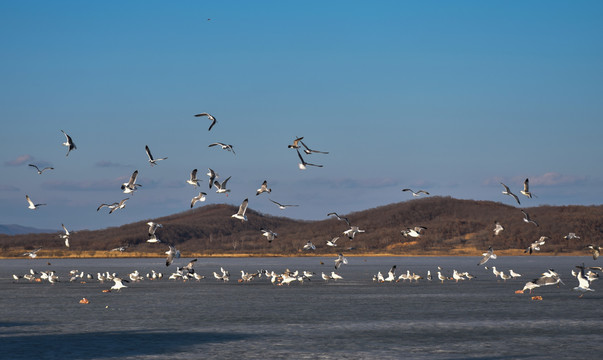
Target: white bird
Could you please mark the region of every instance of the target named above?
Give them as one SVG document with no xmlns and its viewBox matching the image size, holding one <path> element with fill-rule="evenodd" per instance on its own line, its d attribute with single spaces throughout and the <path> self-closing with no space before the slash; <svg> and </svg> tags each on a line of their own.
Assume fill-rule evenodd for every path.
<svg viewBox="0 0 603 360">
<path fill-rule="evenodd" d="M 299 168 L 299 169 L 304 170 L 309 166 L 319 167 L 323 167 L 323 165 L 320 165 L 306 162 L 302 157 L 301 154 L 298 149 L 296 149 L 298 156 L 301 162 L 301 163 L 298 164 Z"/>
<path fill-rule="evenodd" d="M 231 191 L 230 189 L 227 189 L 226 185 L 231 176 L 230 176 L 221 183 L 216 180 L 215 182 L 214 180 L 214 184 L 217 190 L 216 189 L 216 193 L 227 193 Z"/>
<path fill-rule="evenodd" d="M 564 239 L 569 240 L 576 239 L 580 239 L 580 237 L 575 234 L 576 233 L 571 232 L 569 233 L 567 234 L 569 235 L 564 236 Z"/>
<path fill-rule="evenodd" d="M 338 280 L 343 279 L 343 277 L 337 274 L 333 271 L 332 270 L 330 277 L 334 280 Z"/>
<path fill-rule="evenodd" d="M 65 233 L 63 234 L 59 234 L 59 237 L 62 239 L 64 239 L 66 247 L 70 247 L 69 242 L 69 238 L 70 234 L 68 230 L 67 229 L 64 224 L 61 224 L 63 229 Z"/>
<path fill-rule="evenodd" d="M 316 246 L 310 241 L 308 241 L 303 247 L 304 250 L 315 250 L 316 248 Z"/>
<path fill-rule="evenodd" d="M 41 175 L 45 170 L 54 170 L 54 168 L 52 167 L 44 167 L 43 169 L 39 169 L 39 167 L 33 164 L 29 164 L 27 165 L 34 168 L 38 171 L 36 172 Z"/>
<path fill-rule="evenodd" d="M 138 187 L 143 185 L 137 184 L 136 185 L 136 181 L 138 174 L 138 170 L 135 170 L 132 174 L 128 182 L 122 184 L 121 187 L 124 193 L 133 193 Z"/>
<path fill-rule="evenodd" d="M 540 239 L 535 241 L 523 252 L 531 254 L 535 251 L 539 251 L 541 246 L 545 244 L 546 239 L 548 239 L 548 237 L 544 236 L 542 236 L 539 238 Z"/>
<path fill-rule="evenodd" d="M 348 262 L 347 258 L 343 256 L 344 255 L 340 253 L 339 255 L 338 253 L 338 258 L 334 260 L 335 264 L 335 269 L 337 269 L 343 264 L 348 264 Z"/>
<path fill-rule="evenodd" d="M 286 209 L 288 207 L 296 207 L 300 205 L 285 204 L 282 204 L 275 201 L 271 199 L 269 199 L 271 202 L 275 204 L 282 210 Z"/>
<path fill-rule="evenodd" d="M 157 165 L 157 161 L 159 161 L 167 159 L 167 157 L 154 159 L 154 158 L 151 153 L 149 148 L 148 145 L 145 145 L 145 150 L 149 160 L 148 160 L 151 166 Z"/>
<path fill-rule="evenodd" d="M 489 247 L 488 251 L 484 253 L 483 252 L 483 257 L 478 264 L 479 265 L 477 266 L 482 265 L 488 261 L 490 259 L 496 259 L 497 257 L 495 253 L 494 255 L 493 248 L 491 247 Z"/>
<path fill-rule="evenodd" d="M 120 202 L 116 202 L 111 204 L 106 204 L 104 203 L 99 205 L 99 206 L 97 209 L 98 212 L 102 207 L 107 207 L 110 209 L 109 214 L 110 214 L 116 210 L 125 208 L 126 202 L 130 198 L 124 198 L 126 199 L 122 199 Z"/>
<path fill-rule="evenodd" d="M 164 226 L 161 224 L 156 223 L 152 221 L 148 221 L 150 222 L 147 222 L 148 227 L 149 225 L 148 232 L 149 237 L 153 235 L 155 235 L 156 229 Z"/>
<path fill-rule="evenodd" d="M 535 226 L 539 226 L 533 219 L 532 221 L 530 217 L 522 208 L 521 212 L 522 212 L 524 216 L 523 221 L 527 223 L 531 223 L 535 225 Z"/>
<path fill-rule="evenodd" d="M 529 198 L 532 198 L 533 194 L 529 191 L 529 180 L 527 177 L 524 182 L 524 189 L 520 191 L 520 193 Z"/>
<path fill-rule="evenodd" d="M 410 236 L 416 238 L 417 238 L 421 237 L 422 233 L 421 235 L 422 230 L 426 230 L 428 228 L 421 226 L 417 226 L 413 228 L 407 228 L 406 230 L 402 230 L 401 233 L 406 237 Z"/>
<path fill-rule="evenodd" d="M 43 206 L 47 204 L 43 203 L 35 204 L 33 202 L 28 195 L 26 195 L 26 199 L 29 204 L 28 208 L 34 210 L 38 208 L 39 206 Z"/>
<path fill-rule="evenodd" d="M 512 278 L 517 278 L 523 276 L 520 274 L 515 272 L 515 271 L 511 269 L 510 268 L 509 273 Z"/>
<path fill-rule="evenodd" d="M 328 275 L 323 272 L 321 274 L 322 279 L 326 281 L 330 280 L 331 278 L 332 280 L 332 277 Z"/>
<path fill-rule="evenodd" d="M 508 195 L 514 198 L 519 205 L 520 203 L 518 196 L 511 192 L 508 186 L 501 182 L 500 184 L 504 187 L 504 191 L 502 193 L 506 195 Z"/>
<path fill-rule="evenodd" d="M 406 188 L 401 190 L 402 191 L 410 191 L 414 197 L 419 197 L 421 194 L 430 195 L 430 193 L 424 190 L 413 191 L 413 190 L 409 188 Z"/>
<path fill-rule="evenodd" d="M 362 230 L 357 226 L 351 226 L 350 229 L 347 230 L 342 233 L 345 234 L 351 240 L 354 238 L 357 233 L 364 233 L 365 231 L 366 230 Z"/>
<path fill-rule="evenodd" d="M 190 207 L 193 208 L 194 204 L 198 202 L 204 202 L 206 199 L 205 195 L 208 195 L 204 192 L 199 192 L 199 195 L 196 196 L 191 199 Z"/>
<path fill-rule="evenodd" d="M 66 133 L 62 130 L 61 131 L 66 137 L 66 143 L 65 141 L 62 145 L 66 146 L 68 149 L 66 156 L 68 156 L 70 152 L 71 151 L 77 148 L 73 141 L 71 137 Z"/>
<path fill-rule="evenodd" d="M 210 131 L 214 125 L 215 125 L 217 121 L 215 117 L 208 113 L 200 113 L 193 116 L 198 117 L 206 116 L 211 122 L 210 127 L 209 125 L 208 131 Z"/>
<path fill-rule="evenodd" d="M 205 175 L 209 176 L 209 188 L 211 189 L 212 186 L 216 178 L 220 177 L 219 176 L 215 171 L 210 168 L 208 168 L 208 173 Z"/>
<path fill-rule="evenodd" d="M 595 260 L 599 257 L 601 249 L 601 247 L 597 245 L 593 244 L 589 244 L 587 248 L 591 250 L 594 261 Z"/>
<path fill-rule="evenodd" d="M 584 272 L 585 270 L 584 264 L 580 265 L 582 266 L 577 266 L 575 267 L 580 269 L 580 271 L 577 275 L 577 277 L 579 284 L 578 286 L 573 288 L 574 291 L 578 291 L 582 293 L 581 294 L 578 298 L 582 298 L 585 293 L 589 291 L 594 291 L 594 290 L 590 288 L 590 283 L 586 277 Z"/>
<path fill-rule="evenodd" d="M 336 247 L 337 245 L 336 243 L 339 238 L 340 237 L 336 237 L 331 240 L 327 240 L 326 245 L 332 247 Z"/>
<path fill-rule="evenodd" d="M 302 145 L 304 148 L 304 152 L 309 155 L 310 154 L 314 153 L 329 154 L 329 152 L 325 152 L 311 149 L 300 139 L 299 141 Z"/>
<path fill-rule="evenodd" d="M 208 147 L 212 147 L 217 145 L 221 147 L 223 149 L 229 151 L 233 153 L 233 155 L 236 155 L 234 149 L 233 150 L 233 145 L 221 143 L 222 142 L 217 142 L 209 145 Z"/>
<path fill-rule="evenodd" d="M 261 234 L 266 237 L 269 243 L 271 243 L 278 235 L 278 234 L 272 231 L 267 229 L 262 228 L 259 230 L 263 233 Z"/>
<path fill-rule="evenodd" d="M 42 249 L 41 247 L 34 250 L 27 252 L 23 253 L 22 256 L 28 256 L 33 259 L 37 257 L 37 253 Z"/>
<path fill-rule="evenodd" d="M 160 243 L 161 241 L 157 236 L 156 234 L 153 234 L 149 236 L 149 237 L 146 241 L 146 242 L 151 243 Z"/>
<path fill-rule="evenodd" d="M 267 180 L 264 180 L 264 181 L 259 189 L 257 189 L 256 194 L 256 196 L 261 194 L 262 193 L 266 192 L 269 193 L 271 192 L 271 189 L 267 187 Z"/>
<path fill-rule="evenodd" d="M 326 215 L 329 216 L 334 215 L 337 219 L 341 221 L 345 221 L 349 227 L 351 224 L 348 218 L 339 215 L 335 212 L 331 212 Z"/>
<path fill-rule="evenodd" d="M 304 137 L 297 137 L 293 142 L 293 144 L 289 145 L 288 144 L 288 148 L 293 148 L 297 149 L 300 148 L 299 143 L 303 138 Z"/>
<path fill-rule="evenodd" d="M 384 282 L 393 282 L 395 279 L 395 275 L 396 265 L 393 265 L 388 272 L 388 276 L 383 279 Z"/>
<path fill-rule="evenodd" d="M 175 248 L 174 246 L 170 245 L 169 244 L 169 249 L 166 253 L 167 255 L 166 262 L 166 266 L 168 266 L 173 262 L 174 258 L 180 258 L 180 251 Z"/>
<path fill-rule="evenodd" d="M 248 198 L 244 199 L 240 206 L 237 213 L 232 215 L 231 217 L 238 219 L 239 219 L 243 222 L 248 220 L 246 215 L 245 214 L 248 204 Z"/>
<path fill-rule="evenodd" d="M 189 184 L 194 186 L 195 188 L 199 186 L 199 181 L 200 181 L 197 177 L 197 169 L 193 169 L 190 174 L 190 178 L 187 180 L 185 181 Z"/>
<path fill-rule="evenodd" d="M 495 236 L 499 235 L 504 229 L 504 228 L 497 220 L 495 223 L 495 226 L 493 230 Z"/>
<path fill-rule="evenodd" d="M 123 288 L 127 288 L 127 286 L 122 283 L 125 282 L 129 282 L 128 280 L 119 278 L 120 277 L 113 277 L 114 284 L 111 288 L 111 290 L 115 290 L 119 291 Z"/>
</svg>

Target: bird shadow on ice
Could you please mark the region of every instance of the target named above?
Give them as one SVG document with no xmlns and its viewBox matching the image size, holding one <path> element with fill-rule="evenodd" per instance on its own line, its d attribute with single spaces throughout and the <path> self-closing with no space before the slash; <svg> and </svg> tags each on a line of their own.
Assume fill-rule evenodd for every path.
<svg viewBox="0 0 603 360">
<path fill-rule="evenodd" d="M 117 331 L 113 332 L 92 332 L 52 334 L 21 335 L 0 337 L 3 353 L 10 354 L 12 359 L 38 359 L 55 358 L 59 357 L 64 358 L 92 359 L 149 355 L 176 354 L 180 351 L 187 351 L 189 347 L 198 345 L 222 343 L 245 340 L 254 336 L 250 334 L 206 332 L 156 332 L 134 331 Z"/>
</svg>

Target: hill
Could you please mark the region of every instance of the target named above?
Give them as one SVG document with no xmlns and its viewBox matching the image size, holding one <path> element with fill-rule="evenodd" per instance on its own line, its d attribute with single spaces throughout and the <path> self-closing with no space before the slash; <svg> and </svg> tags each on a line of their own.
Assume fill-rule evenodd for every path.
<svg viewBox="0 0 603 360">
<path fill-rule="evenodd" d="M 0 224 L 0 234 L 12 235 L 23 234 L 44 233 L 48 233 L 54 231 L 49 229 L 42 229 L 30 227 L 23 226 L 15 224 Z"/>
<path fill-rule="evenodd" d="M 603 235 L 603 206 L 544 206 L 524 208 L 540 226 L 525 223 L 520 208 L 489 201 L 460 200 L 447 197 L 427 197 L 346 214 L 352 224 L 366 231 L 349 240 L 342 232 L 348 229 L 348 224 L 333 217 L 318 221 L 303 221 L 263 214 L 247 209 L 248 223 L 230 217 L 238 210 L 230 205 L 213 204 L 153 220 L 164 226 L 156 231 L 161 242 L 173 244 L 185 254 L 208 255 L 301 255 L 303 245 L 310 240 L 316 245 L 316 254 L 332 254 L 339 251 L 399 255 L 477 255 L 492 245 L 498 251 L 520 253 L 541 236 L 549 237 L 540 252 L 544 254 L 589 254 L 585 248 L 591 243 L 599 244 Z M 24 250 L 43 247 L 40 256 L 106 256 L 108 250 L 128 244 L 128 249 L 122 255 L 162 255 L 166 248 L 165 244 L 151 244 L 146 242 L 148 225 L 146 220 L 117 227 L 100 230 L 75 232 L 71 237 L 71 248 L 66 248 L 57 234 L 0 235 L 1 256 L 21 256 Z M 419 239 L 401 236 L 401 230 L 419 225 L 427 228 Z M 270 244 L 260 232 L 259 228 L 266 228 L 278 233 L 278 237 Z M 497 237 L 492 232 L 496 219 L 506 229 Z M 337 248 L 326 247 L 326 241 L 339 236 Z M 570 241 L 563 238 L 570 232 L 574 232 L 581 237 Z"/>
</svg>

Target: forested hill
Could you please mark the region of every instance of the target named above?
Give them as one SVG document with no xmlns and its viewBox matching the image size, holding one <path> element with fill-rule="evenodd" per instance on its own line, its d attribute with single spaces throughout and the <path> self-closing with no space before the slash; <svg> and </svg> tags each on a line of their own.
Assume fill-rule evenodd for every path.
<svg viewBox="0 0 603 360">
<path fill-rule="evenodd" d="M 299 255 L 307 241 L 312 241 L 316 246 L 315 254 L 330 254 L 340 251 L 401 255 L 406 254 L 467 254 L 493 246 L 496 250 L 523 249 L 541 236 L 549 236 L 540 253 L 557 254 L 580 251 L 588 255 L 587 244 L 600 244 L 603 237 L 603 206 L 543 206 L 524 209 L 539 226 L 524 222 L 520 208 L 489 201 L 460 200 L 447 197 L 427 197 L 341 215 L 366 232 L 357 234 L 351 241 L 342 232 L 349 228 L 346 223 L 331 216 L 319 221 L 303 221 L 260 214 L 248 208 L 247 214 L 249 221 L 242 222 L 231 217 L 238 209 L 232 206 L 211 204 L 192 210 L 152 220 L 163 225 L 157 232 L 157 237 L 165 244 L 152 244 L 145 242 L 148 238 L 146 220 L 117 227 L 100 230 L 75 232 L 70 239 L 71 248 L 66 248 L 58 233 L 17 235 L 0 235 L 1 256 L 21 256 L 24 250 L 42 247 L 41 256 L 67 256 L 84 252 L 105 251 L 125 245 L 130 245 L 124 254 L 135 253 L 162 254 L 167 249 L 165 243 L 173 244 L 185 254 L 254 254 Z M 426 226 L 420 238 L 404 237 L 400 230 L 416 226 Z M 279 235 L 271 244 L 262 234 L 260 228 L 270 229 Z M 495 221 L 499 221 L 505 229 L 496 237 L 493 232 Z M 339 236 L 337 249 L 326 246 L 326 241 Z M 563 239 L 571 231 L 581 238 L 571 240 Z"/>
</svg>

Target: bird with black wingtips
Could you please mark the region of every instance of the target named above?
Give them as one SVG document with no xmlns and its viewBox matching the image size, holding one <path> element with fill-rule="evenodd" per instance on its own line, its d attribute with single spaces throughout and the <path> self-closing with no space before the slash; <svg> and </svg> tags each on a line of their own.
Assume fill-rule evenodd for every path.
<svg viewBox="0 0 603 360">
<path fill-rule="evenodd" d="M 41 175 L 44 171 L 49 170 L 54 170 L 54 167 L 45 167 L 41 169 L 36 165 L 34 164 L 29 164 L 27 165 L 36 169 L 37 173 Z"/>
<path fill-rule="evenodd" d="M 145 150 L 148 157 L 148 160 L 151 166 L 153 166 L 157 165 L 157 162 L 163 160 L 167 159 L 167 157 L 159 158 L 155 159 L 152 155 L 149 147 L 147 146 L 149 145 L 145 145 Z"/>
<path fill-rule="evenodd" d="M 514 198 L 519 205 L 520 203 L 518 196 L 511 192 L 508 186 L 501 182 L 500 184 L 504 187 L 504 191 L 502 191 L 502 194 L 508 195 Z"/>
<path fill-rule="evenodd" d="M 71 137 L 66 133 L 62 130 L 60 131 L 65 135 L 66 139 L 66 143 L 65 141 L 62 145 L 66 146 L 68 149 L 66 156 L 68 156 L 71 151 L 77 149 L 77 148 Z"/>
<path fill-rule="evenodd" d="M 197 114 L 193 115 L 196 117 L 201 117 L 206 116 L 211 122 L 210 127 L 209 125 L 208 131 L 210 131 L 216 123 L 217 121 L 215 117 L 208 113 L 204 113 L 206 112 Z"/>
</svg>

